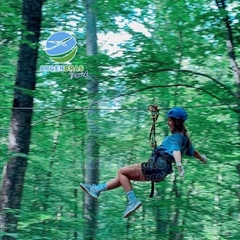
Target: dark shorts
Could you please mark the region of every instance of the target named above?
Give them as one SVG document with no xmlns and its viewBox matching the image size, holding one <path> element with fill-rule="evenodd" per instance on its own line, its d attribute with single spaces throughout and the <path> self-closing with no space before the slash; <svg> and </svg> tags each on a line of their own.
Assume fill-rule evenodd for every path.
<svg viewBox="0 0 240 240">
<path fill-rule="evenodd" d="M 144 176 L 147 181 L 159 182 L 163 180 L 167 175 L 172 173 L 173 172 L 172 168 L 172 164 L 168 161 L 167 160 L 160 157 L 159 157 L 155 159 L 151 159 L 147 162 L 143 163 L 141 163 L 141 169 Z"/>
</svg>

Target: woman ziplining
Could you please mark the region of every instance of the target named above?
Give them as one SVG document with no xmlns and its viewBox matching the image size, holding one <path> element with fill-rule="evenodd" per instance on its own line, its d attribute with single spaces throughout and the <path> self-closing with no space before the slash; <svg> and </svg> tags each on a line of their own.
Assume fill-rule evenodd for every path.
<svg viewBox="0 0 240 240">
<path fill-rule="evenodd" d="M 127 207 L 123 215 L 124 218 L 129 217 L 133 212 L 139 208 L 142 204 L 138 198 L 136 198 L 131 182 L 131 180 L 136 181 L 147 181 L 158 182 L 162 181 L 165 177 L 173 172 L 172 168 L 172 164 L 175 163 L 181 177 L 185 174 L 185 172 L 181 162 L 184 155 L 197 158 L 198 159 L 205 164 L 207 163 L 207 158 L 205 155 L 201 155 L 193 146 L 185 128 L 184 124 L 188 117 L 186 112 L 183 108 L 175 107 L 167 112 L 168 119 L 167 123 L 171 132 L 171 135 L 167 136 L 159 146 L 155 148 L 150 158 L 147 162 L 130 165 L 119 169 L 117 177 L 116 177 L 105 183 L 99 184 L 98 185 L 81 183 L 80 186 L 84 191 L 92 197 L 97 199 L 102 191 L 111 190 L 122 186 L 126 194 L 128 201 Z"/>
</svg>

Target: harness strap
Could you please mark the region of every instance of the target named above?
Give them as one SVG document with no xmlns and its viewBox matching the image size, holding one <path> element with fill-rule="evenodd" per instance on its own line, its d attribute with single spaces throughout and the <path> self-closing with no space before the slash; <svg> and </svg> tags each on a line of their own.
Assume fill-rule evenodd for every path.
<svg viewBox="0 0 240 240">
<path fill-rule="evenodd" d="M 151 182 L 151 191 L 149 197 L 150 198 L 152 198 L 154 194 L 154 183 L 156 182 L 152 181 Z M 172 163 L 170 158 L 168 157 L 170 156 L 160 156 L 162 160 L 166 161 L 167 162 Z"/>
<path fill-rule="evenodd" d="M 151 191 L 149 197 L 150 198 L 152 198 L 154 194 L 154 182 L 152 180 L 151 185 Z"/>
</svg>

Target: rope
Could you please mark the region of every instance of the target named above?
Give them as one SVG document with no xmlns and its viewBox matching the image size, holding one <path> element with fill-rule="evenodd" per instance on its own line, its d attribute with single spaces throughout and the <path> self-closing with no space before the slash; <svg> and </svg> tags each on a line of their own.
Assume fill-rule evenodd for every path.
<svg viewBox="0 0 240 240">
<path fill-rule="evenodd" d="M 158 118 L 159 114 L 159 110 L 157 105 L 149 105 L 148 108 L 151 113 L 152 121 L 153 121 L 150 132 L 149 137 L 150 145 L 155 149 L 157 147 L 156 134 L 156 122 Z"/>
<path fill-rule="evenodd" d="M 151 113 L 152 121 L 153 121 L 149 136 L 150 145 L 155 149 L 157 147 L 156 134 L 156 122 L 158 118 L 159 114 L 159 110 L 157 105 L 153 104 L 154 105 L 149 105 L 148 108 Z M 151 198 L 153 197 L 154 193 L 154 183 L 152 180 L 151 185 L 151 192 L 149 196 Z"/>
</svg>

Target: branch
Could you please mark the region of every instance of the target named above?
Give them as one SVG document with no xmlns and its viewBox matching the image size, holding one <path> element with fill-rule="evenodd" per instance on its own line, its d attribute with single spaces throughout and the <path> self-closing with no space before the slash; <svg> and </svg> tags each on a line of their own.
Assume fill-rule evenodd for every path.
<svg viewBox="0 0 240 240">
<path fill-rule="evenodd" d="M 172 84 L 170 85 L 156 85 L 150 86 L 137 90 L 135 90 L 131 92 L 121 94 L 116 97 L 111 98 L 107 100 L 105 101 L 107 101 L 120 97 L 131 95 L 136 93 L 139 92 L 145 91 L 149 89 L 156 88 L 161 88 L 178 87 L 182 87 L 193 88 L 193 89 L 202 91 L 208 94 L 214 98 L 215 98 L 220 101 L 222 101 L 222 99 L 221 99 L 215 95 L 208 91 L 202 88 L 201 87 L 197 88 L 191 85 L 183 84 Z"/>
<path fill-rule="evenodd" d="M 90 108 L 92 106 L 101 102 L 109 102 L 111 100 L 119 98 L 124 96 L 128 96 L 136 93 L 139 92 L 145 91 L 154 88 L 161 88 L 178 87 L 183 87 L 195 89 L 195 90 L 204 92 L 214 98 L 220 101 L 221 102 L 223 102 L 223 100 L 209 91 L 206 90 L 202 88 L 201 87 L 197 88 L 191 85 L 183 84 L 172 84 L 170 85 L 156 85 L 150 86 L 137 90 L 132 91 L 127 93 L 120 94 L 117 96 L 110 98 L 97 101 L 94 102 L 87 106 L 86 108 Z M 231 108 L 229 103 L 224 104 L 230 108 L 228 109 L 230 109 L 235 112 L 235 110 Z"/>
<path fill-rule="evenodd" d="M 149 71 L 144 72 L 136 74 L 135 75 L 135 76 L 139 76 L 147 73 L 154 72 L 163 72 L 168 71 L 179 72 L 183 72 L 196 75 L 203 76 L 203 77 L 211 79 L 212 81 L 219 85 L 231 95 L 235 97 L 236 97 L 236 94 L 233 92 L 227 87 L 222 83 L 216 79 L 212 77 L 207 74 L 199 72 L 193 71 L 194 70 L 181 69 L 168 68 L 164 69 L 161 69 Z"/>
<path fill-rule="evenodd" d="M 50 119 L 62 116 L 76 111 L 78 110 L 76 109 L 69 111 L 59 114 L 46 118 L 45 118 L 41 120 L 31 124 L 31 126 L 33 126 L 38 124 L 49 120 Z"/>
<path fill-rule="evenodd" d="M 191 70 L 185 69 L 166 68 L 165 68 L 164 69 L 146 70 L 148 71 L 141 72 L 126 76 L 127 75 L 120 75 L 114 76 L 116 75 L 108 76 L 106 77 L 109 78 L 118 78 L 122 77 L 126 78 L 127 77 L 131 79 L 134 78 L 141 76 L 145 74 L 153 73 L 164 72 L 181 72 L 189 74 L 197 75 L 202 76 L 206 78 L 210 79 L 218 85 L 220 86 L 230 94 L 231 96 L 236 97 L 238 96 L 233 92 L 233 91 L 218 80 L 214 78 L 207 74 Z"/>
</svg>

